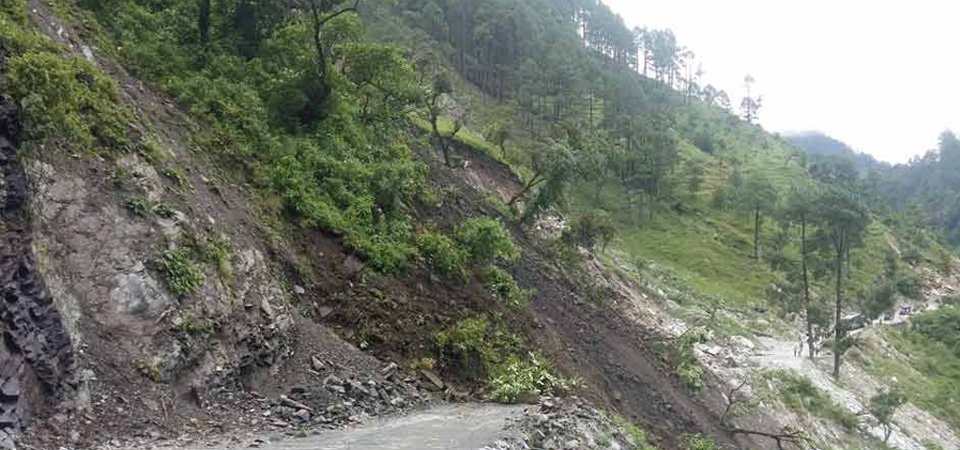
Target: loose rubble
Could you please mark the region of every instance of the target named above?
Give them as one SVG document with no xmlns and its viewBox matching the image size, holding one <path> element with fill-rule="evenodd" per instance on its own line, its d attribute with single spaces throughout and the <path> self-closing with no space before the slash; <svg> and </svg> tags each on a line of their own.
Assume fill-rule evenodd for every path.
<svg viewBox="0 0 960 450">
<path fill-rule="evenodd" d="M 538 408 L 533 408 L 507 427 L 525 439 L 503 440 L 479 450 L 526 450 L 533 449 L 552 450 L 635 449 L 647 448 L 643 435 L 637 428 L 632 431 L 617 423 L 606 414 L 590 406 L 584 401 L 576 397 L 564 398 L 543 397 Z"/>
</svg>

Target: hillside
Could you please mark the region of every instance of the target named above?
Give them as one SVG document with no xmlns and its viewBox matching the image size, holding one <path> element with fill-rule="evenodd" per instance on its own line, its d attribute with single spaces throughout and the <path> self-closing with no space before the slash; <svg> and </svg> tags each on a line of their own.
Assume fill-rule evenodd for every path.
<svg viewBox="0 0 960 450">
<path fill-rule="evenodd" d="M 318 433 L 301 445 L 405 445 L 422 449 L 427 435 L 447 436 L 456 448 L 824 448 L 958 448 L 955 375 L 960 355 L 950 350 L 955 261 L 935 230 L 887 195 L 915 187 L 872 176 L 856 165 L 866 160 L 825 137 L 818 146 L 850 158 L 819 158 L 753 124 L 760 99 L 735 115 L 726 92 L 698 84 L 691 57 L 670 30 L 630 29 L 601 2 L 573 0 L 495 1 L 403 0 L 399 2 L 0 0 L 0 163 L 2 167 L 4 302 L 0 308 L 0 444 L 28 448 L 237 448 Z M 877 394 L 895 388 L 909 394 L 892 419 L 868 407 Z M 894 326 L 871 324 L 904 305 L 941 307 L 912 319 L 897 313 Z M 799 353 L 789 355 L 799 335 L 811 331 Z"/>
<path fill-rule="evenodd" d="M 878 161 L 868 154 L 858 152 L 846 144 L 820 132 L 812 131 L 808 132 L 803 132 L 786 134 L 784 138 L 787 142 L 803 149 L 813 155 L 833 156 L 838 157 L 852 159 L 856 168 L 861 171 L 879 170 L 883 170 L 888 167 Z"/>
</svg>

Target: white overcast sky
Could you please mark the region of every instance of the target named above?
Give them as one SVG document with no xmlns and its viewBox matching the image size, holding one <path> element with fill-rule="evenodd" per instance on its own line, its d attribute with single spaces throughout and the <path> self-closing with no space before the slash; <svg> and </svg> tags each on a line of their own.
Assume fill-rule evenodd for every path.
<svg viewBox="0 0 960 450">
<path fill-rule="evenodd" d="M 936 146 L 937 135 L 945 129 L 960 130 L 960 3 L 952 0 L 870 1 L 838 0 L 781 1 L 777 0 L 603 0 L 630 25 L 674 29 L 680 43 L 694 51 L 705 71 L 705 81 L 729 92 L 733 104 L 739 105 L 744 75 L 748 73 L 756 78 L 755 91 L 765 98 L 759 119 L 766 130 L 774 131 L 820 130 L 882 160 L 901 163 Z"/>
</svg>

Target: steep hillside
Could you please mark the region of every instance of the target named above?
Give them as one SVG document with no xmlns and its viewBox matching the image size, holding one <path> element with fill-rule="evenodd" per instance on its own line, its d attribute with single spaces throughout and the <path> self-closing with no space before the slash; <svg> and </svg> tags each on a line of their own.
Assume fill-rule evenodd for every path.
<svg viewBox="0 0 960 450">
<path fill-rule="evenodd" d="M 341 14 L 345 45 L 336 47 L 338 64 L 357 69 L 318 74 L 307 31 L 310 16 L 278 9 L 270 32 L 255 38 L 240 33 L 224 16 L 244 11 L 215 11 L 216 41 L 199 61 L 188 55 L 200 45 L 175 30 L 197 11 L 133 4 L 11 3 L 2 10 L 5 88 L 20 110 L 6 128 L 25 128 L 17 152 L 30 183 L 26 194 L 32 212 L 20 242 L 36 242 L 9 248 L 38 272 L 10 271 L 16 282 L 48 294 L 56 308 L 32 334 L 5 348 L 3 386 L 41 394 L 5 406 L 4 431 L 15 433 L 29 423 L 25 445 L 44 448 L 66 445 L 93 446 L 114 438 L 133 446 L 182 432 L 202 433 L 340 426 L 367 416 L 403 411 L 432 397 L 424 390 L 440 388 L 447 399 L 490 398 L 511 402 L 531 395 L 567 392 L 583 383 L 583 395 L 651 429 L 651 437 L 667 448 L 681 447 L 687 433 L 701 433 L 731 445 L 755 445 L 718 422 L 723 400 L 712 389 L 695 396 L 679 383 L 639 327 L 602 301 L 610 288 L 595 285 L 579 265 L 557 266 L 557 251 L 489 202 L 481 186 L 511 196 L 524 189 L 506 166 L 459 144 L 450 150 L 470 168 L 452 169 L 439 162 L 419 132 L 393 107 L 416 106 L 403 90 L 420 85 L 396 50 L 357 39 L 355 15 Z M 16 357 L 30 339 L 41 339 L 64 353 L 63 373 L 48 373 L 33 351 L 23 364 Z M 25 323 L 6 305 L 4 330 L 18 330 Z M 5 192 L 18 187 L 15 170 Z M 304 68 L 290 74 L 297 57 Z M 11 193 L 8 206 L 23 201 Z M 332 78 L 312 85 L 315 76 Z M 47 288 L 29 280 L 41 277 Z"/>
<path fill-rule="evenodd" d="M 404 1 L 224 1 L 0 0 L 0 48 L 4 239 L 0 355 L 0 443 L 17 434 L 25 448 L 96 447 L 140 448 L 178 437 L 171 445 L 257 446 L 274 434 L 304 435 L 428 407 L 410 417 L 429 418 L 441 411 L 464 410 L 483 418 L 485 437 L 518 408 L 444 406 L 444 402 L 538 403 L 515 426 L 522 434 L 498 448 L 610 448 L 624 441 L 636 448 L 884 448 L 920 448 L 927 440 L 953 449 L 950 371 L 893 365 L 889 343 L 925 362 L 944 355 L 948 339 L 926 349 L 929 332 L 855 331 L 903 305 L 933 308 L 954 285 L 954 259 L 918 218 L 883 205 L 876 182 L 842 159 L 814 157 L 754 124 L 758 99 L 744 98 L 743 119 L 732 113 L 727 93 L 698 83 L 691 58 L 670 30 L 630 30 L 606 6 L 593 0 Z M 912 399 L 892 426 L 864 408 L 877 393 L 894 386 L 877 367 L 899 370 Z M 358 433 L 400 426 L 389 418 Z M 352 443 L 349 429 L 330 437 Z"/>
</svg>

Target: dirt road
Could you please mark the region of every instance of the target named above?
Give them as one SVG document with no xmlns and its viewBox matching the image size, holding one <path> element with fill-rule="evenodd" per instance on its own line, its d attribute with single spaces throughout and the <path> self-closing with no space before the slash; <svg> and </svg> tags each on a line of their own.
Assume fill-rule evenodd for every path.
<svg viewBox="0 0 960 450">
<path fill-rule="evenodd" d="M 253 444 L 262 449 L 269 450 L 370 450 L 378 449 L 411 450 L 474 450 L 493 443 L 510 435 L 505 429 L 509 419 L 520 416 L 524 407 L 489 404 L 446 404 L 404 416 L 384 418 L 351 428 L 309 435 L 301 438 L 289 437 L 271 442 L 266 436 L 262 440 L 221 446 L 196 445 L 191 447 L 165 446 L 160 450 L 230 450 L 248 448 Z"/>
</svg>

